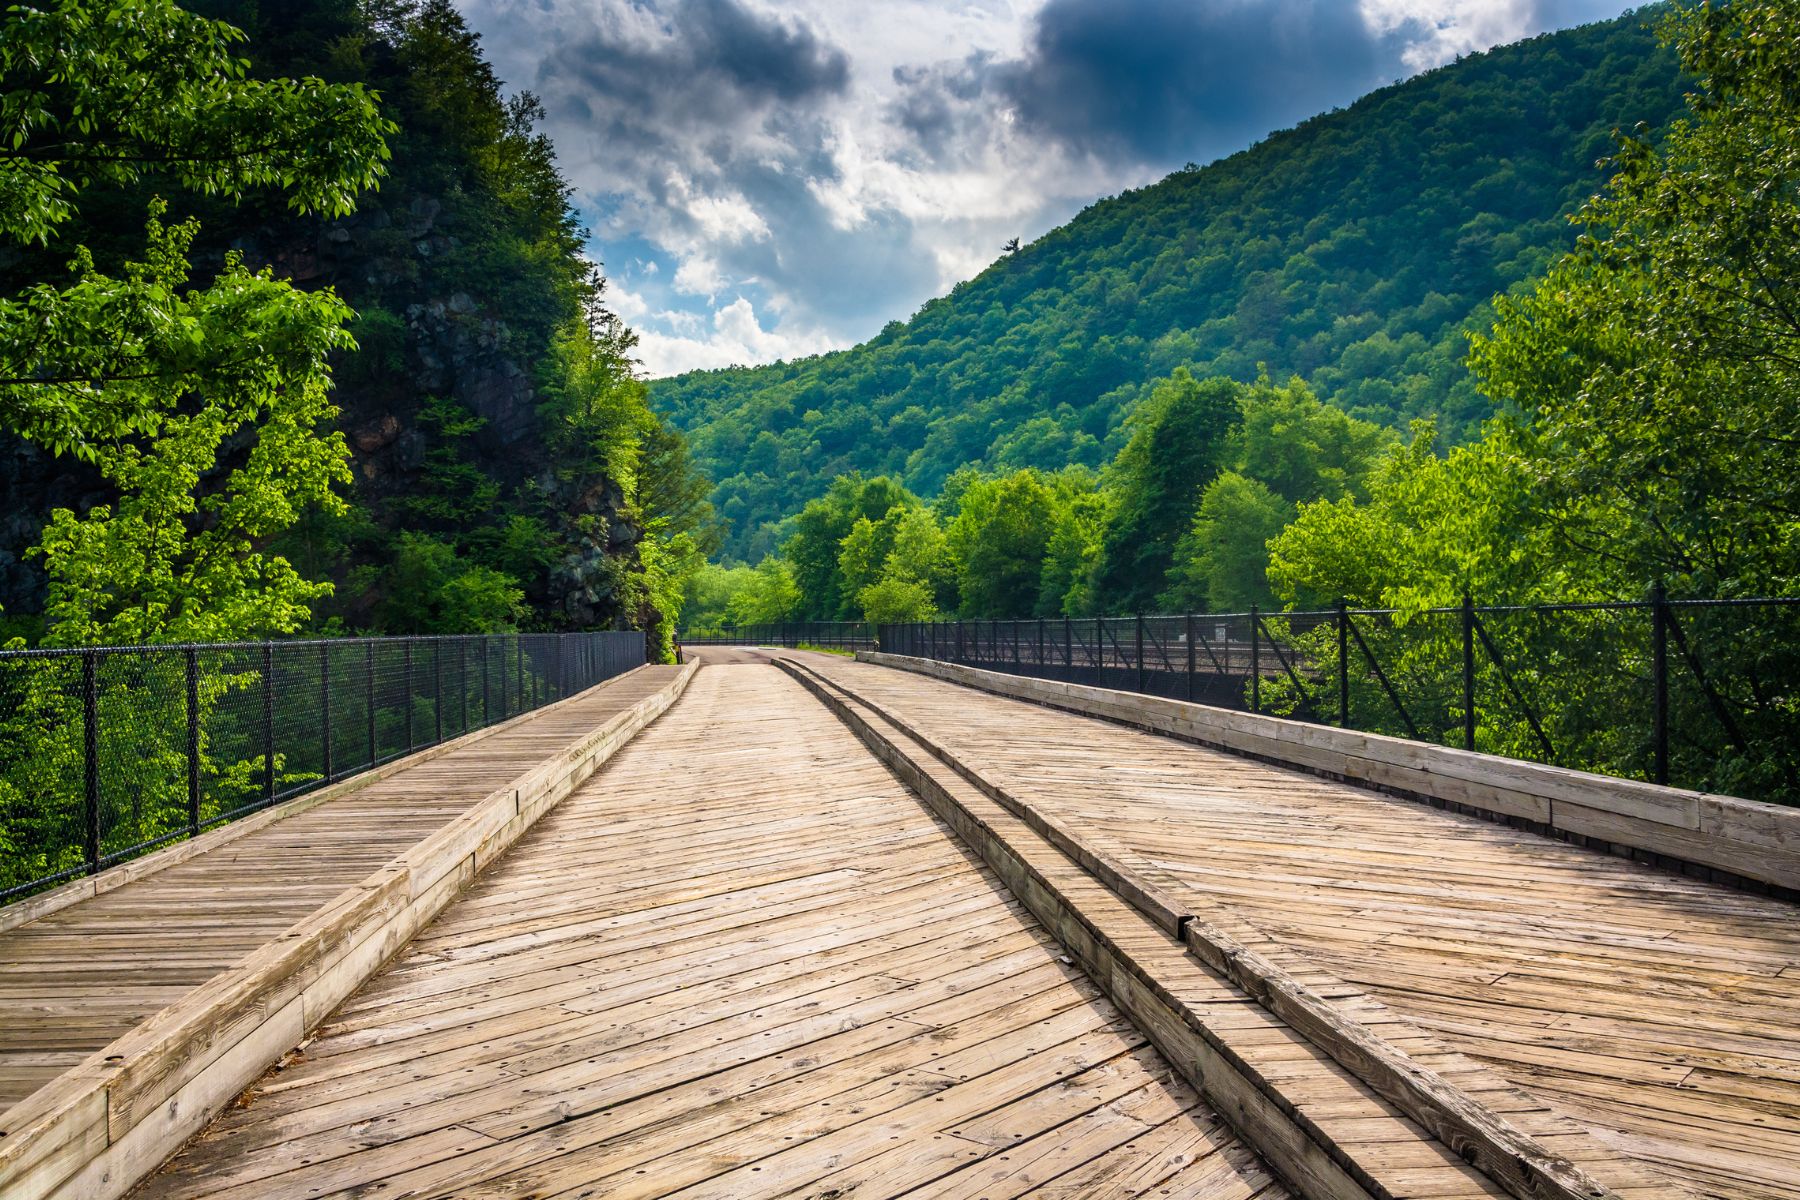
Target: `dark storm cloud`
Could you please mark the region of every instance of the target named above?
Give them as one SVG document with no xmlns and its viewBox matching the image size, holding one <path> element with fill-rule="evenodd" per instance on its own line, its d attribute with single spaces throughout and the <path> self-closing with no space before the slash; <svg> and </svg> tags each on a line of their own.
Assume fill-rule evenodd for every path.
<svg viewBox="0 0 1800 1200">
<path fill-rule="evenodd" d="M 719 135 L 773 106 L 801 106 L 844 92 L 850 77 L 848 56 L 802 23 L 758 14 L 733 0 L 680 0 L 661 13 L 634 6 L 625 12 L 639 21 L 622 20 L 617 12 L 558 42 L 540 62 L 534 84 L 565 116 L 607 123 L 609 136 L 633 145 L 663 142 L 673 132 L 685 143 Z"/>
<path fill-rule="evenodd" d="M 656 23 L 661 38 L 651 41 L 631 37 L 625 27 L 603 27 L 555 45 L 540 67 L 540 79 L 567 79 L 579 82 L 610 107 L 639 103 L 649 113 L 697 103 L 701 106 L 735 103 L 791 103 L 815 94 L 838 94 L 850 80 L 850 58 L 802 24 L 755 13 L 732 0 L 681 0 Z"/>
<path fill-rule="evenodd" d="M 1398 47 L 1372 35 L 1353 0 L 1051 0 L 1038 16 L 1025 59 L 1007 66 L 994 82 L 1024 128 L 1078 150 L 1105 158 L 1152 162 L 1208 157 L 1343 102 L 1401 74 Z"/>
<path fill-rule="evenodd" d="M 970 0 L 892 5 L 866 0 L 455 0 L 480 31 L 502 77 L 541 96 L 557 151 L 616 285 L 663 369 L 787 355 L 860 338 L 990 261 L 1005 238 L 1040 234 L 1102 193 L 1146 182 L 1188 160 L 1205 162 L 1460 52 L 1616 12 L 1622 0 L 1048 0 L 1043 6 Z M 939 7 L 955 39 L 918 37 Z"/>
</svg>

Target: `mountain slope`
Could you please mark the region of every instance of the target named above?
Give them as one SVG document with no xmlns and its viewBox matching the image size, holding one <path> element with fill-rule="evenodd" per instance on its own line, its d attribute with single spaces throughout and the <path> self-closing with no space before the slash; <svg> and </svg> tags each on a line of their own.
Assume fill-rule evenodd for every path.
<svg viewBox="0 0 1800 1200">
<path fill-rule="evenodd" d="M 1252 378 L 1262 362 L 1278 377 L 1298 372 L 1328 401 L 1364 418 L 1394 424 L 1434 415 L 1452 438 L 1468 437 L 1490 410 L 1463 370 L 1464 330 L 1484 322 L 1490 296 L 1538 273 L 1574 240 L 1566 215 L 1599 185 L 1613 130 L 1643 122 L 1659 128 L 1680 108 L 1682 85 L 1672 54 L 1659 49 L 1642 13 L 1493 50 L 1378 92 L 1206 167 L 1182 170 L 1154 185 L 1105 200 L 855 349 L 787 363 L 692 373 L 653 384 L 653 402 L 691 437 L 699 465 L 718 483 L 713 499 L 734 527 L 728 552 L 753 558 L 773 547 L 779 523 L 841 471 L 890 472 L 926 494 L 964 462 L 1007 467 L 1102 463 L 1122 444 L 1121 423 L 1147 383 L 1185 364 L 1197 373 Z"/>
</svg>

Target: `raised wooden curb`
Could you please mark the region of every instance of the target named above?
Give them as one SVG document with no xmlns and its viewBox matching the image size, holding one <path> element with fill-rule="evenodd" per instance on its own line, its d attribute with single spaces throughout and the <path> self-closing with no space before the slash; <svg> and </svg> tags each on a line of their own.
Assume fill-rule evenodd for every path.
<svg viewBox="0 0 1800 1200">
<path fill-rule="evenodd" d="M 660 688 L 531 771 L 473 804 L 461 815 L 246 958 L 161 1011 L 0 1116 L 0 1195 L 9 1200 L 108 1200 L 122 1196 L 167 1158 L 368 979 L 484 867 L 682 694 L 698 666 L 689 663 Z"/>
<path fill-rule="evenodd" d="M 863 702 L 844 697 L 828 682 L 783 657 L 775 661 L 841 720 L 976 853 L 1176 1069 L 1269 1165 L 1306 1200 L 1396 1200 L 1355 1163 L 1354 1158 L 1296 1109 L 1274 1085 L 1232 1051 L 1198 1015 L 1118 945 L 986 821 L 970 811 L 948 788 L 853 708 Z"/>
<path fill-rule="evenodd" d="M 245 835 L 482 740 L 551 711 L 580 695 L 532 710 L 395 759 L 204 832 L 200 836 L 179 841 L 106 870 L 0 907 L 0 933 L 15 929 L 47 915 L 208 853 Z M 612 686 L 647 668 L 641 665 L 594 686 Z"/>
<path fill-rule="evenodd" d="M 1196 914 L 1075 829 L 1003 789 L 885 707 L 833 679 L 820 679 L 889 723 L 1080 866 L 1088 874 L 1188 948 L 1188 952 L 1224 977 L 1416 1122 L 1451 1151 L 1521 1200 L 1591 1200 L 1616 1194 L 1564 1156 L 1546 1148 L 1500 1115 L 1352 1018 L 1276 964 Z"/>
<path fill-rule="evenodd" d="M 1790 895 L 1800 892 L 1800 809 L 1628 780 L 1408 740 L 1116 690 L 993 672 L 955 664 L 884 653 L 858 652 L 857 661 L 903 669 L 1001 695 L 1102 718 L 1272 762 L 1504 820 L 1541 833 L 1705 875 L 1723 872 L 1725 883 L 1746 881 Z"/>
</svg>

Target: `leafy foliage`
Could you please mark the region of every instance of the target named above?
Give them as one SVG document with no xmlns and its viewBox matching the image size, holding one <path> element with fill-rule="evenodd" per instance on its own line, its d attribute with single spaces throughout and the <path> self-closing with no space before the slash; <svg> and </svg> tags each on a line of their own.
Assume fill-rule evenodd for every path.
<svg viewBox="0 0 1800 1200">
<path fill-rule="evenodd" d="M 665 642 L 687 575 L 720 534 L 684 439 L 649 412 L 631 332 L 609 312 L 550 143 L 536 128 L 543 110 L 529 94 L 506 96 L 473 35 L 447 0 L 362 4 L 349 0 L 193 0 L 194 16 L 159 0 L 125 5 L 38 4 L 0 33 L 32 87 L 7 96 L 15 124 L 31 133 L 0 166 L 6 196 L 17 198 L 43 155 L 82 125 L 103 144 L 43 185 L 66 199 L 69 179 L 83 183 L 82 200 L 40 223 L 49 244 L 0 261 L 0 287 L 18 280 L 16 370 L 0 370 L 0 421 L 62 456 L 4 497 L 23 507 L 52 492 L 71 498 L 75 512 L 116 504 L 116 484 L 77 462 L 89 439 L 143 437 L 158 419 L 128 387 L 90 388 L 96 374 L 131 384 L 144 363 L 189 377 L 307 363 L 320 350 L 310 319 L 334 294 L 356 307 L 348 337 L 324 347 L 341 413 L 325 412 L 340 454 L 347 434 L 355 481 L 343 500 L 296 501 L 292 526 L 262 535 L 258 548 L 333 586 L 313 599 L 315 628 L 403 633 L 500 628 L 640 627 Z M 135 282 L 128 264 L 144 256 L 124 230 L 139 225 L 150 190 L 170 188 L 202 226 L 191 238 L 195 279 L 217 278 L 176 321 L 157 287 Z M 1 580 L 13 618 L 40 616 L 47 602 L 26 569 Z M 93 248 L 77 265 L 83 288 L 52 285 L 78 240 Z M 66 332 L 83 321 L 117 330 L 116 342 L 85 346 Z M 234 328 L 256 333 L 259 358 L 243 365 L 232 356 Z M 105 80 L 45 75 L 55 67 L 113 71 Z M 342 173 L 334 185 L 320 165 L 335 153 Z M 287 293 L 285 323 L 270 297 Z M 227 265 L 234 246 L 247 267 Z M 382 171 L 381 191 L 363 190 Z"/>
<path fill-rule="evenodd" d="M 1185 366 L 1152 389 L 1148 401 L 1133 414 L 1131 437 L 1108 472 L 1116 499 L 1106 531 L 1095 581 L 1096 591 L 1119 610 L 1141 612 L 1150 608 L 1173 559 L 1176 533 L 1188 523 L 1202 490 L 1218 472 L 1225 454 L 1228 435 L 1239 420 L 1238 388 L 1226 379 L 1195 380 Z"/>
<path fill-rule="evenodd" d="M 1274 540 L 1270 576 L 1285 598 L 1304 603 L 1333 593 L 1414 613 L 1467 591 L 1493 602 L 1631 599 L 1662 579 L 1676 596 L 1791 595 L 1800 574 L 1800 512 L 1793 430 L 1800 415 L 1800 331 L 1791 304 L 1800 280 L 1800 88 L 1791 49 L 1800 37 L 1800 11 L 1784 0 L 1741 0 L 1726 7 L 1676 10 L 1663 28 L 1703 87 L 1657 148 L 1641 132 L 1622 141 L 1609 187 L 1581 211 L 1582 239 L 1531 291 L 1499 300 L 1493 331 L 1476 339 L 1470 360 L 1483 387 L 1509 406 L 1478 443 L 1434 455 L 1429 427 L 1388 455 L 1369 481 L 1367 495 L 1303 505 L 1295 522 Z M 1548 754 L 1570 764 L 1630 774 L 1647 769 L 1648 630 L 1609 629 L 1622 618 L 1572 614 L 1552 623 L 1512 622 L 1494 634 L 1515 682 L 1491 681 L 1479 720 L 1479 745 L 1505 753 Z M 1793 735 L 1800 713 L 1792 686 L 1800 645 L 1792 625 L 1730 626 L 1731 611 L 1687 610 L 1675 672 L 1676 775 L 1693 784 L 1772 799 L 1797 799 Z M 1393 662 L 1400 675 L 1448 654 L 1444 634 L 1412 638 Z"/>
<path fill-rule="evenodd" d="M 341 215 L 354 209 L 357 195 L 379 180 L 389 153 L 382 135 L 394 129 L 377 116 L 374 98 L 359 85 L 329 85 L 317 78 L 260 80 L 247 77 L 247 62 L 235 52 L 246 36 L 232 25 L 199 17 L 166 0 L 103 4 L 71 0 L 48 0 L 11 6 L 0 29 L 0 74 L 8 83 L 0 102 L 0 232 L 13 239 L 42 241 L 76 213 L 79 193 L 97 184 L 129 184 L 152 168 L 184 189 L 238 200 L 255 187 L 279 187 L 293 210 Z"/>
<path fill-rule="evenodd" d="M 1565 217 L 1599 184 L 1593 163 L 1610 149 L 1612 130 L 1641 121 L 1658 128 L 1680 109 L 1682 84 L 1674 55 L 1658 48 L 1641 15 L 1498 48 L 1384 90 L 1221 161 L 1103 201 L 853 350 L 763 367 L 697 372 L 654 384 L 654 402 L 693 437 L 697 461 L 719 481 L 714 500 L 734 528 L 728 551 L 747 559 L 775 550 L 786 533 L 780 522 L 839 473 L 887 474 L 922 495 L 936 494 L 957 468 L 1055 470 L 1073 463 L 1098 469 L 1130 439 L 1129 414 L 1157 382 L 1185 365 L 1198 378 L 1254 379 L 1262 363 L 1279 379 L 1298 374 L 1325 403 L 1372 423 L 1403 429 L 1413 418 L 1434 418 L 1447 442 L 1468 440 L 1494 410 L 1464 368 L 1465 333 L 1489 322 L 1489 298 L 1539 274 L 1572 244 Z"/>
</svg>

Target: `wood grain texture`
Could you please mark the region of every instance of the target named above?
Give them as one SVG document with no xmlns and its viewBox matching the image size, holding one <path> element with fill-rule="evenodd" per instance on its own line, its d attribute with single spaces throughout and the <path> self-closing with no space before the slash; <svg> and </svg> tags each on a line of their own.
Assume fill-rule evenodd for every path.
<svg viewBox="0 0 1800 1200">
<path fill-rule="evenodd" d="M 858 671 L 857 686 L 1019 796 L 1155 869 L 1186 906 L 1236 922 L 1234 933 L 1362 989 L 1429 1035 L 1580 1124 L 1613 1149 L 1703 1196 L 1800 1197 L 1800 929 L 1793 904 L 1680 877 L 1534 835 L 1119 726 L 890 669 L 826 666 L 820 670 Z"/>
<path fill-rule="evenodd" d="M 1175 890 L 1164 886 L 1161 874 L 1078 827 L 1018 797 L 856 689 L 856 673 L 795 663 L 785 664 L 823 681 L 894 727 L 1020 821 L 1232 983 L 1419 1124 L 1455 1154 L 1521 1200 L 1598 1200 L 1618 1194 L 1574 1161 L 1523 1130 L 1471 1092 L 1432 1069 L 1369 1024 L 1341 1008 L 1284 967 L 1181 902 Z"/>
<path fill-rule="evenodd" d="M 294 1055 L 143 1188 L 149 1200 L 240 1197 L 755 1196 L 1189 1196 L 1215 1200 L 1285 1200 L 1286 1192 L 999 882 L 825 711 L 769 665 L 705 667 L 681 703 L 547 816 Z"/>
<path fill-rule="evenodd" d="M 549 707 L 528 722 L 466 750 L 465 778 L 480 778 L 481 759 L 509 760 L 515 778 L 441 816 L 434 832 L 401 822 L 414 844 L 283 928 L 261 934 L 255 949 L 140 1021 L 0 1115 L 0 1192 L 10 1197 L 64 1196 L 90 1198 L 121 1196 L 384 962 L 471 879 L 483 856 L 497 853 L 618 746 L 675 700 L 694 670 L 658 667 Z M 373 842 L 392 855 L 382 808 L 361 808 L 359 824 L 325 824 L 318 832 L 320 873 L 329 878 L 348 844 Z M 251 850 L 273 833 L 284 845 L 311 816 L 343 816 L 332 803 L 242 837 L 217 853 Z M 9 932 L 8 939 L 35 938 L 42 926 L 85 911 L 85 903 Z M 178 866 L 89 902 L 96 905 L 180 875 Z M 196 919 L 192 899 L 187 909 L 149 910 L 175 926 Z M 171 945 L 139 943 L 140 959 L 153 966 Z M 166 938 L 166 930 L 125 918 L 119 928 Z M 265 897 L 286 901 L 276 873 L 266 872 Z M 80 960 L 79 940 L 64 935 L 63 959 Z M 66 970 L 40 972 L 61 980 Z"/>
<path fill-rule="evenodd" d="M 1531 822 L 1537 827 L 1682 864 L 1702 875 L 1715 871 L 1751 883 L 1800 894 L 1800 810 L 1727 796 L 1711 795 L 1364 732 L 1059 681 L 1027 678 L 924 659 L 860 652 L 857 658 L 1183 738 L 1327 775 Z"/>
</svg>

